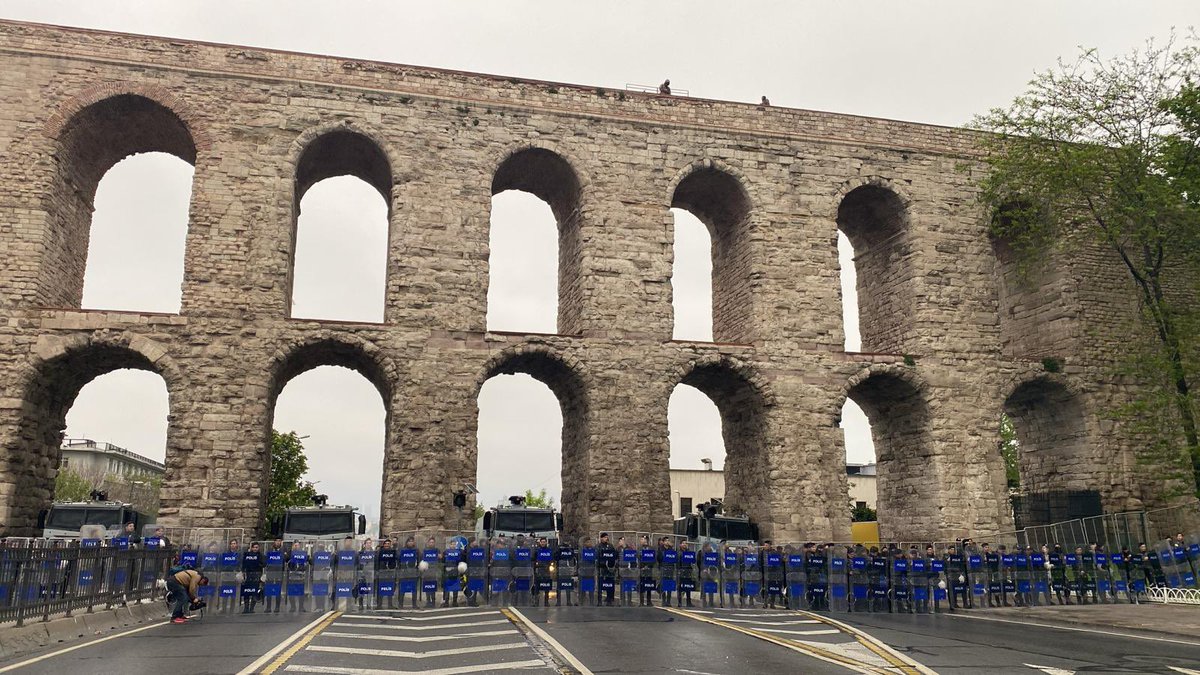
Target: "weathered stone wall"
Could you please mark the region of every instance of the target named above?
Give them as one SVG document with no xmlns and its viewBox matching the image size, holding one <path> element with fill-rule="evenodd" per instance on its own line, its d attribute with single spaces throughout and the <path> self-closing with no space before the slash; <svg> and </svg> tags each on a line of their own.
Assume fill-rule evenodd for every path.
<svg viewBox="0 0 1200 675">
<path fill-rule="evenodd" d="M 963 161 L 971 161 L 972 134 L 961 130 L 827 113 L 628 93 L 337 58 L 13 23 L 0 27 L 0 290 L 0 448 L 0 519 L 6 532 L 26 532 L 49 497 L 64 414 L 85 381 L 118 367 L 145 368 L 165 376 L 171 405 L 161 519 L 181 525 L 258 526 L 268 468 L 264 454 L 275 398 L 290 378 L 320 364 L 353 367 L 378 387 L 387 411 L 382 518 L 384 530 L 466 525 L 449 492 L 476 477 L 477 394 L 484 380 L 497 373 L 528 372 L 552 388 L 564 409 L 564 512 L 574 530 L 666 528 L 670 517 L 666 407 L 675 384 L 692 383 L 714 398 L 724 421 L 730 504 L 751 514 L 775 539 L 845 539 L 849 529 L 840 409 L 848 395 L 863 404 L 874 422 L 885 533 L 898 538 L 942 537 L 1010 525 L 995 429 L 1009 394 L 1043 374 L 1026 349 L 1001 349 L 1005 324 L 996 258 Z M 120 157 L 151 150 L 170 152 L 195 164 L 180 315 L 78 310 L 94 182 Z M 315 180 L 341 174 L 359 175 L 389 202 L 388 273 L 384 324 L 290 319 L 291 269 L 299 197 Z M 485 332 L 490 197 L 505 188 L 530 191 L 550 203 L 560 226 L 560 334 L 548 336 Z M 709 225 L 714 241 L 714 343 L 671 341 L 672 206 L 690 209 Z M 1106 373 L 1105 332 L 1080 311 L 1065 320 L 1097 342 L 1062 376 L 1078 390 L 1091 457 L 1104 460 L 1087 476 L 1116 506 L 1141 498 L 1121 444 L 1097 422 L 1099 398 L 1116 396 Z M 839 225 L 863 248 L 864 334 L 870 355 L 843 353 L 836 240 Z M 1072 267 L 1072 284 L 1086 285 L 1087 265 Z M 1036 334 L 1041 324 L 1026 320 L 1015 330 Z"/>
</svg>

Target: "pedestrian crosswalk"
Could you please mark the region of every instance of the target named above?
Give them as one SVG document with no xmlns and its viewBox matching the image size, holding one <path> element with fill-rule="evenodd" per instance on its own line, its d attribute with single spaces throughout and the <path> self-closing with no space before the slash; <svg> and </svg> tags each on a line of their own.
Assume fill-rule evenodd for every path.
<svg viewBox="0 0 1200 675">
<path fill-rule="evenodd" d="M 344 614 L 336 617 L 282 665 L 281 672 L 302 673 L 389 675 L 418 672 L 445 675 L 509 671 L 558 672 L 553 663 L 499 610 L 480 610 L 473 607 L 443 610 L 398 610 L 367 614 Z"/>
</svg>

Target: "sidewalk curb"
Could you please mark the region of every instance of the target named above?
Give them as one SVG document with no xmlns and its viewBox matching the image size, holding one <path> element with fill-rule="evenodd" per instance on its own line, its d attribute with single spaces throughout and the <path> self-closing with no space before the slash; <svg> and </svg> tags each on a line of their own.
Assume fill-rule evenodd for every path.
<svg viewBox="0 0 1200 675">
<path fill-rule="evenodd" d="M 1061 624 L 1065 626 L 1116 631 L 1130 631 L 1167 636 L 1174 638 L 1200 639 L 1200 633 L 1171 630 L 1172 625 L 1167 622 L 1153 625 L 1136 625 L 1089 620 L 1085 620 L 1082 616 L 1065 612 L 1061 614 L 1029 613 L 1006 608 L 998 613 L 994 608 L 990 610 L 973 609 L 969 610 L 958 610 L 965 616 L 993 617 L 1016 621 L 1025 620 L 1048 625 Z M 1200 618 L 1200 606 L 1195 611 Z"/>
<path fill-rule="evenodd" d="M 50 646 L 92 637 L 121 628 L 163 620 L 169 616 L 169 610 L 160 600 L 97 611 L 91 614 L 83 613 L 42 622 L 30 623 L 22 627 L 10 626 L 0 627 L 0 658 L 9 658 Z"/>
</svg>

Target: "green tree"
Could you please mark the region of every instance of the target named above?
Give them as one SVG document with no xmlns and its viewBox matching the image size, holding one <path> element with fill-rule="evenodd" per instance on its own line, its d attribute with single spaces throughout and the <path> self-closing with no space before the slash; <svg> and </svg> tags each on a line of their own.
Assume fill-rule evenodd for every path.
<svg viewBox="0 0 1200 675">
<path fill-rule="evenodd" d="M 85 501 L 90 499 L 90 492 L 94 489 L 93 482 L 69 467 L 59 469 L 55 479 L 55 486 L 54 501 Z"/>
<path fill-rule="evenodd" d="M 860 506 L 856 504 L 851 509 L 851 514 L 852 522 L 873 522 L 877 520 L 877 514 L 876 510 L 864 505 Z"/>
<path fill-rule="evenodd" d="M 525 505 L 530 507 L 543 508 L 554 508 L 554 497 L 547 497 L 547 491 L 543 487 L 536 496 L 532 489 L 527 489 L 524 494 L 525 498 Z"/>
<path fill-rule="evenodd" d="M 1020 485 L 1020 478 L 1018 461 L 1019 445 L 1011 418 L 1006 414 L 1002 413 L 1000 423 L 1000 437 L 999 448 L 1005 467 L 1006 481 L 1008 489 L 1017 489 Z"/>
<path fill-rule="evenodd" d="M 313 483 L 302 479 L 309 469 L 301 438 L 294 431 L 284 434 L 272 429 L 270 469 L 270 480 L 266 513 L 269 521 L 281 516 L 288 507 L 311 505 L 316 492 Z"/>
<path fill-rule="evenodd" d="M 991 170 L 981 179 L 981 200 L 996 213 L 992 233 L 1007 242 L 1027 263 L 1040 264 L 1091 249 L 1111 253 L 1140 299 L 1141 330 L 1148 339 L 1130 347 L 1129 373 L 1148 386 L 1144 395 L 1126 413 L 1126 420 L 1148 435 L 1166 439 L 1157 447 L 1172 458 L 1191 456 L 1191 485 L 1200 484 L 1200 443 L 1192 384 L 1196 373 L 1197 281 L 1200 275 L 1200 97 L 1197 93 L 1198 51 L 1195 36 L 1181 44 L 1174 40 L 1103 61 L 1095 50 L 1085 50 L 1076 61 L 1037 75 L 1009 107 L 994 110 L 976 119 L 977 127 L 994 133 L 981 139 Z"/>
</svg>

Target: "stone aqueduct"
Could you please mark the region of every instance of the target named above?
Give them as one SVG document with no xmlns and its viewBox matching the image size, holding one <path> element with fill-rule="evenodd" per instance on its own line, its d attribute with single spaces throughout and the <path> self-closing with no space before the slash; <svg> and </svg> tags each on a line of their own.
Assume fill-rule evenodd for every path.
<svg viewBox="0 0 1200 675">
<path fill-rule="evenodd" d="M 996 432 L 1000 411 L 1013 414 L 1022 439 L 1024 484 L 1046 489 L 1097 488 L 1109 509 L 1134 508 L 1152 499 L 1128 444 L 1098 412 L 1123 395 L 1104 373 L 1121 341 L 1106 326 L 1132 310 L 1105 260 L 1081 255 L 1028 281 L 987 234 L 987 217 L 975 203 L 973 137 L 964 130 L 800 110 L 650 95 L 320 56 L 16 23 L 0 23 L 0 334 L 0 520 L 6 533 L 28 532 L 50 497 L 65 414 L 84 383 L 115 368 L 147 369 L 165 378 L 171 402 L 161 520 L 183 525 L 256 527 L 261 520 L 274 399 L 289 379 L 320 364 L 352 367 L 376 385 L 387 408 L 382 530 L 465 524 L 448 491 L 476 476 L 476 397 L 483 381 L 498 373 L 526 372 L 551 387 L 563 409 L 563 508 L 574 529 L 667 527 L 669 521 L 667 400 L 681 381 L 707 392 L 721 412 L 728 457 L 728 501 L 748 512 L 775 538 L 846 538 L 849 529 L 840 408 L 852 396 L 871 417 L 881 470 L 879 485 L 886 537 L 941 538 L 1011 526 Z M 121 158 L 147 151 L 168 152 L 195 165 L 180 314 L 80 310 L 93 196 L 100 177 Z M 319 179 L 349 174 L 369 182 L 388 202 L 389 236 L 385 321 L 377 325 L 290 318 L 291 261 L 299 199 Z M 488 333 L 485 327 L 490 199 L 508 188 L 529 191 L 549 203 L 559 225 L 559 329 L 554 335 Z M 693 211 L 709 228 L 713 238 L 714 343 L 672 341 L 672 206 Z M 836 239 L 840 227 L 856 247 L 865 353 L 844 353 Z M 1064 359 L 1064 372 L 1049 375 L 1040 362 L 1046 355 Z"/>
</svg>

